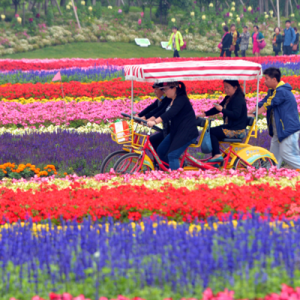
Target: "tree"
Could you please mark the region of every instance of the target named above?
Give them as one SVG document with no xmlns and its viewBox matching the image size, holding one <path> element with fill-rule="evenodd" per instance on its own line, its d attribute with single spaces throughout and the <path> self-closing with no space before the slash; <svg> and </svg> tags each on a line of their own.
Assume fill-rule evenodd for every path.
<svg viewBox="0 0 300 300">
<path fill-rule="evenodd" d="M 150 11 L 150 20 L 152 20 L 152 9 L 153 7 L 158 5 L 158 0 L 143 0 L 142 3 L 142 5 L 146 6 L 144 7 L 149 7 Z"/>
</svg>

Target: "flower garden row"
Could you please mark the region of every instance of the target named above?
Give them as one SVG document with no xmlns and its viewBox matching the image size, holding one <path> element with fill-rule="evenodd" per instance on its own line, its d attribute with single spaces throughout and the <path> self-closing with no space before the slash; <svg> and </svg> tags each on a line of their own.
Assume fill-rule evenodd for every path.
<svg viewBox="0 0 300 300">
<path fill-rule="evenodd" d="M 0 59 L 0 71 L 12 71 L 21 70 L 25 71 L 42 70 L 60 70 L 66 68 L 87 68 L 97 66 L 103 66 L 110 65 L 119 66 L 139 64 L 158 63 L 163 62 L 194 61 L 217 60 L 222 60 L 223 58 L 215 57 L 180 58 L 162 58 L 157 57 L 153 58 L 145 58 L 123 59 L 119 58 L 103 59 L 74 59 L 76 58 L 68 59 L 23 59 L 19 60 L 5 59 Z M 268 64 L 278 64 L 276 63 L 288 64 L 292 63 L 296 64 L 300 62 L 300 58 L 297 54 L 293 56 L 281 56 L 273 57 L 275 56 L 257 57 L 246 57 L 241 59 L 259 63 L 263 65 Z M 226 60 L 231 59 L 233 60 L 242 58 L 231 58 L 224 58 Z"/>
</svg>

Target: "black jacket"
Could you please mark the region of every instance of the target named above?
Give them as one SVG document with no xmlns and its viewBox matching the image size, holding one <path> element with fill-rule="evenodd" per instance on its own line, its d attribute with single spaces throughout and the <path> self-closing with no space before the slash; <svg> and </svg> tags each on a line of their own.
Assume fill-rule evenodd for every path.
<svg viewBox="0 0 300 300">
<path fill-rule="evenodd" d="M 275 51 L 277 52 L 281 52 L 281 45 L 283 41 L 282 39 L 282 35 L 280 34 L 278 34 L 276 38 L 276 42 L 277 43 L 273 44 L 273 49 L 274 53 Z M 276 35 L 275 33 L 273 36 L 273 40 Z"/>
<path fill-rule="evenodd" d="M 153 103 L 148 106 L 137 115 L 140 117 L 142 117 L 149 113 L 160 106 L 161 103 L 157 98 Z"/>
<path fill-rule="evenodd" d="M 226 109 L 222 109 L 224 124 L 225 122 L 225 118 L 228 117 L 228 124 L 223 126 L 225 129 L 234 130 L 241 130 L 246 129 L 247 123 L 247 111 L 246 102 L 244 97 L 241 92 L 237 94 L 236 94 L 232 97 L 227 105 Z M 216 108 L 213 108 L 204 113 L 207 115 L 205 116 L 209 116 L 214 115 L 220 113 Z M 223 108 L 226 102 L 226 101 L 229 97 L 230 96 L 226 96 L 222 102 L 220 104 Z"/>
<path fill-rule="evenodd" d="M 232 44 L 232 40 L 233 40 L 231 33 L 229 33 L 223 38 L 222 45 L 223 45 L 222 48 L 224 50 L 228 50 Z"/>
<path fill-rule="evenodd" d="M 172 99 L 165 97 L 161 102 L 161 103 L 158 107 L 147 114 L 145 115 L 146 119 L 147 119 L 153 116 L 156 118 L 157 118 L 163 114 L 166 110 L 170 103 L 171 103 Z M 170 129 L 169 122 L 163 122 L 163 132 L 165 138 L 170 132 Z"/>
<path fill-rule="evenodd" d="M 178 95 L 175 99 L 171 107 L 168 111 L 164 113 L 160 116 L 164 123 L 171 121 L 170 130 L 171 143 L 169 148 L 168 153 L 180 148 L 189 142 L 198 137 L 198 132 L 196 124 L 196 118 L 195 113 L 191 104 L 187 96 L 183 95 Z"/>
</svg>

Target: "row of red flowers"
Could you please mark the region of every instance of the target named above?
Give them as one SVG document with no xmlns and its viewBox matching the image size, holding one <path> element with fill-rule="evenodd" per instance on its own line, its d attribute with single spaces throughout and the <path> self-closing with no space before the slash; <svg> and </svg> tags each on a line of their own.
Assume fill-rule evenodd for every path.
<svg viewBox="0 0 300 300">
<path fill-rule="evenodd" d="M 90 215 L 94 220 L 106 217 L 110 217 L 121 221 L 130 219 L 135 221 L 139 220 L 144 216 L 157 215 L 178 221 L 205 220 L 213 215 L 221 220 L 230 212 L 237 218 L 240 211 L 246 213 L 253 209 L 257 212 L 263 214 L 267 212 L 274 218 L 291 217 L 300 205 L 300 183 L 293 189 L 289 187 L 282 188 L 266 184 L 243 186 L 231 184 L 211 189 L 206 185 L 199 185 L 196 190 L 191 191 L 186 188 L 175 188 L 169 183 L 160 190 L 149 189 L 144 186 L 125 185 L 114 188 L 104 186 L 100 189 L 84 188 L 78 183 L 74 183 L 71 187 L 59 190 L 56 185 L 42 185 L 39 191 L 10 190 L 4 187 L 0 189 L 0 219 L 12 222 L 32 217 L 33 221 L 40 221 L 47 218 L 58 220 L 62 217 L 67 220 L 77 219 L 79 221 Z"/>
<path fill-rule="evenodd" d="M 300 300 L 300 288 L 298 287 L 294 289 L 291 287 L 284 284 L 282 286 L 281 293 L 277 294 L 273 293 L 268 295 L 263 299 L 267 300 Z M 208 287 L 203 293 L 202 300 L 234 300 L 234 291 L 230 291 L 226 289 L 222 292 L 216 293 L 218 294 L 213 294 L 213 291 Z M 49 293 L 49 300 L 91 300 L 83 296 L 85 295 L 80 295 L 76 297 L 72 297 L 69 293 L 65 293 L 61 295 L 53 293 Z M 123 296 L 118 296 L 117 298 L 111 300 L 129 300 L 131 299 Z M 45 300 L 38 296 L 34 296 L 31 300 Z M 139 297 L 136 297 L 131 300 L 145 300 Z M 108 298 L 104 297 L 100 297 L 99 300 L 108 300 Z M 198 300 L 195 298 L 189 299 L 183 298 L 181 300 Z M 163 300 L 172 300 L 172 298 L 167 298 Z M 12 298 L 9 300 L 16 300 L 18 299 Z"/>
<path fill-rule="evenodd" d="M 76 97 L 82 97 L 86 96 L 92 98 L 101 96 L 112 97 L 131 97 L 131 81 L 124 81 L 119 78 L 111 81 L 107 81 L 88 83 L 72 82 L 64 83 L 63 86 L 65 96 Z M 27 99 L 32 97 L 38 99 L 49 99 L 62 97 L 61 85 L 57 83 L 38 83 L 34 84 L 30 83 L 24 84 L 8 84 L 0 86 L 0 98 L 13 99 L 23 98 Z M 212 94 L 218 91 L 223 91 L 223 84 L 221 80 L 214 81 L 186 81 L 187 91 L 190 94 Z M 148 83 L 134 82 L 134 96 L 146 96 L 153 92 L 152 85 Z M 300 77 L 296 76 L 287 76 L 282 78 L 283 81 L 290 83 L 294 90 L 300 90 Z M 255 80 L 247 82 L 246 91 L 247 93 L 256 92 L 257 88 L 257 82 Z M 260 82 L 260 91 L 267 91 L 267 88 L 264 84 L 264 78 Z"/>
<path fill-rule="evenodd" d="M 34 59 L 16 60 L 6 59 L 0 60 L 0 71 L 25 70 L 50 70 L 55 69 L 81 67 L 85 68 L 97 65 L 120 65 L 118 66 L 141 64 L 151 63 L 187 61 L 196 61 L 219 60 L 224 59 L 219 57 L 206 57 L 184 58 L 161 58 L 158 57 L 154 58 L 146 58 L 124 59 L 119 58 L 101 59 L 53 59 L 47 60 Z M 260 64 L 265 63 L 265 64 L 274 62 L 287 63 L 291 62 L 296 63 L 300 61 L 300 57 L 295 55 L 296 56 L 281 56 L 273 57 L 275 56 L 259 57 L 260 58 L 252 57 L 246 57 L 242 59 L 245 60 L 260 63 Z M 239 58 L 225 58 L 226 60 L 230 59 L 234 60 Z"/>
</svg>

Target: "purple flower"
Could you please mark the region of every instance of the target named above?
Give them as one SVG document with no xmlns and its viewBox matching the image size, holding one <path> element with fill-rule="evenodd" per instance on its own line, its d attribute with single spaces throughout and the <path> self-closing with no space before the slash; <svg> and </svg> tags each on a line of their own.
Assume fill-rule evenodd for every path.
<svg viewBox="0 0 300 300">
<path fill-rule="evenodd" d="M 260 7 L 256 7 L 258 8 L 255 10 L 260 11 Z"/>
<path fill-rule="evenodd" d="M 300 9 L 300 5 L 298 5 L 296 6 L 298 10 Z"/>
<path fill-rule="evenodd" d="M 36 18 L 39 18 L 40 16 L 40 14 L 38 12 L 36 15 Z"/>
<path fill-rule="evenodd" d="M 122 9 L 120 9 L 119 8 L 118 13 L 122 13 Z"/>
<path fill-rule="evenodd" d="M 33 22 L 33 18 L 29 18 L 29 21 L 30 23 Z"/>
<path fill-rule="evenodd" d="M 226 17 L 229 17 L 229 12 L 227 12 L 226 15 Z"/>
<path fill-rule="evenodd" d="M 246 12 L 247 12 L 247 10 L 244 6 L 243 11 Z"/>
</svg>

